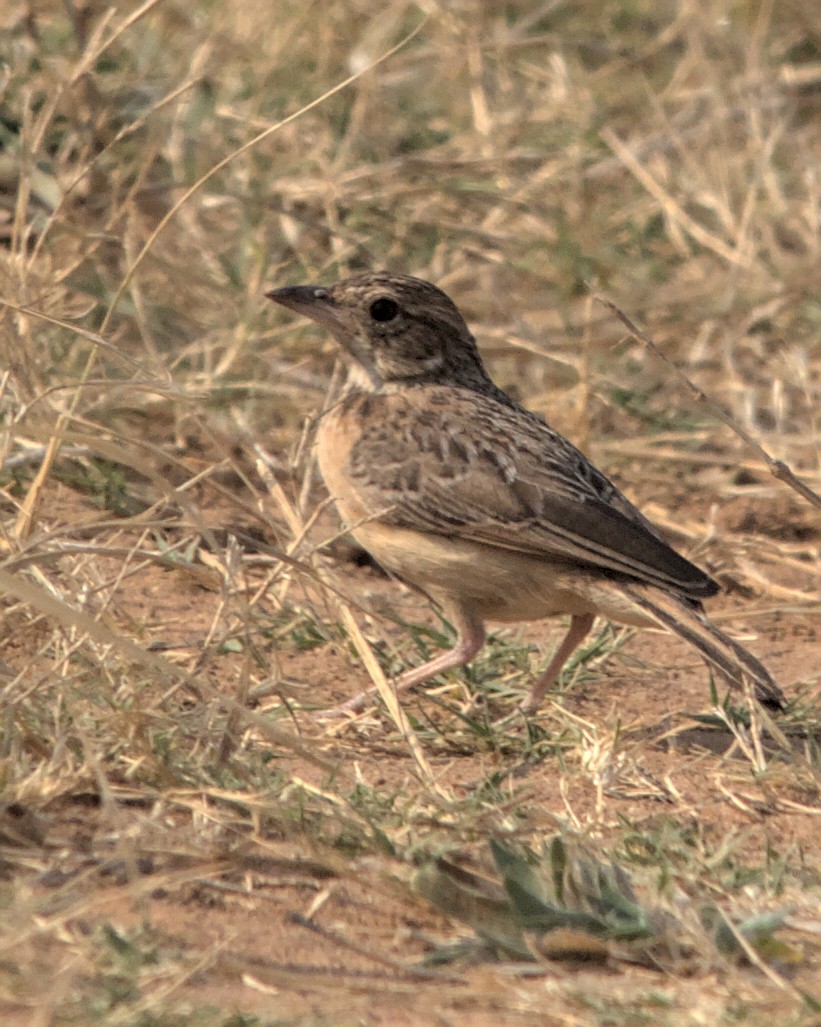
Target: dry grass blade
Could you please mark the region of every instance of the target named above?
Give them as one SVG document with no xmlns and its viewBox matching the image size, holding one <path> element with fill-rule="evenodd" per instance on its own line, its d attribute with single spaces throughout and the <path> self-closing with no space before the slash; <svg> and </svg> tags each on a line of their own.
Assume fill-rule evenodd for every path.
<svg viewBox="0 0 821 1027">
<path fill-rule="evenodd" d="M 663 352 L 646 333 L 642 330 L 611 300 L 595 293 L 595 298 L 621 320 L 632 334 L 653 352 L 687 387 L 699 402 L 703 403 L 749 447 L 766 463 L 773 476 L 786 484 L 812 505 L 821 508 L 821 496 L 800 480 L 785 462 L 772 457 L 761 444 L 739 425 L 720 404 L 699 387 L 672 361 Z"/>
<path fill-rule="evenodd" d="M 112 647 L 126 658 L 153 671 L 169 684 L 190 692 L 201 701 L 207 694 L 240 718 L 245 725 L 259 731 L 273 744 L 282 746 L 324 769 L 330 769 L 332 765 L 294 735 L 277 727 L 208 686 L 198 682 L 196 676 L 134 643 L 130 638 L 117 634 L 102 623 L 49 594 L 42 589 L 18 576 L 0 569 L 0 587 L 7 594 L 27 603 L 60 622 L 78 629 L 100 644 Z"/>
<path fill-rule="evenodd" d="M 688 215 L 683 209 L 655 179 L 611 129 L 605 127 L 601 134 L 603 139 L 624 164 L 655 199 L 670 219 L 680 225 L 698 242 L 714 252 L 732 265 L 749 268 L 753 262 L 739 253 Z"/>
<path fill-rule="evenodd" d="M 426 19 L 422 19 L 401 41 L 386 51 L 366 68 L 356 72 L 335 85 L 287 117 L 265 129 L 219 161 L 189 187 L 155 227 L 130 265 L 113 299 L 103 323 L 104 330 L 138 268 L 160 235 L 173 218 L 208 181 L 242 155 L 254 149 L 267 139 L 345 89 L 405 47 L 424 27 Z"/>
<path fill-rule="evenodd" d="M 821 703 L 817 513 L 821 352 L 818 347 L 818 55 L 815 0 L 755 6 L 717 0 L 421 6 L 414 3 L 302 4 L 68 3 L 0 3 L 0 780 L 0 1020 L 5 1023 L 226 1027 L 229 1022 L 506 1023 L 809 1022 L 817 1013 Z M 345 535 L 313 468 L 312 431 L 342 378 L 335 351 L 316 329 L 281 319 L 262 297 L 272 286 L 328 282 L 383 266 L 441 284 L 465 313 L 495 380 L 587 452 L 677 545 L 724 586 L 708 612 L 768 666 L 791 701 L 772 723 L 714 695 L 697 656 L 666 634 L 599 627 L 538 713 L 527 719 L 517 706 L 564 632 L 562 623 L 496 627 L 472 665 L 395 706 L 390 680 L 452 645 L 452 633 L 426 599 L 388 578 Z M 374 684 L 382 711 L 328 727 L 311 716 Z M 639 314 L 627 323 L 593 301 L 587 281 Z M 553 930 L 525 928 L 513 910 L 552 921 Z M 570 822 L 564 851 L 545 843 Z M 688 380 L 672 374 L 638 326 Z M 735 424 L 717 431 L 715 402 Z M 615 937 L 650 923 L 653 937 Z"/>
</svg>

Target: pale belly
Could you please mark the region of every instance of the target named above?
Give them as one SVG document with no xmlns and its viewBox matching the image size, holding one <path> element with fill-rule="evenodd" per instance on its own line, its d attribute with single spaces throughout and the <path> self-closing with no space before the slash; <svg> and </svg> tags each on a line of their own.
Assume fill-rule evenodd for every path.
<svg viewBox="0 0 821 1027">
<path fill-rule="evenodd" d="M 562 564 L 535 559 L 531 556 L 467 541 L 432 535 L 370 523 L 358 527 L 352 532 L 358 541 L 387 570 L 445 604 L 452 600 L 475 609 L 484 618 L 502 621 L 529 621 L 562 614 L 579 614 L 597 611 L 596 603 L 586 594 L 586 577 Z"/>
</svg>

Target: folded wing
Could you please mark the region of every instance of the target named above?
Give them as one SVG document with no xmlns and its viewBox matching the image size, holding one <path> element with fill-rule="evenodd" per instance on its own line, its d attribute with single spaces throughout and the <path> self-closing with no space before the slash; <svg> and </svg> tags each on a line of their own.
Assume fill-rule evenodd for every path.
<svg viewBox="0 0 821 1027">
<path fill-rule="evenodd" d="M 467 389 L 440 395 L 436 386 L 428 386 L 423 397 L 412 392 L 381 397 L 385 416 L 366 430 L 350 452 L 348 474 L 368 507 L 385 509 L 379 520 L 404 528 L 449 535 L 532 555 L 536 559 L 566 559 L 663 587 L 695 600 L 715 594 L 720 588 L 708 575 L 672 549 L 633 505 L 578 450 L 537 417 L 511 403 L 500 393 L 501 401 Z M 378 482 L 372 468 L 379 468 Z"/>
</svg>

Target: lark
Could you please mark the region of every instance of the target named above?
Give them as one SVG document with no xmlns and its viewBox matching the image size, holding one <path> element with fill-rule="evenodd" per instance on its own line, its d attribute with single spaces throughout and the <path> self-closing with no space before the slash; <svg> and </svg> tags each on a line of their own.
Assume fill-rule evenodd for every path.
<svg viewBox="0 0 821 1027">
<path fill-rule="evenodd" d="M 485 643 L 485 621 L 522 622 L 569 614 L 569 630 L 522 706 L 534 712 L 599 615 L 622 624 L 666 628 L 687 640 L 729 684 L 742 689 L 748 680 L 762 704 L 781 709 L 786 699 L 760 661 L 707 620 L 701 603 L 721 590 L 712 578 L 673 549 L 637 508 L 568 440 L 497 387 L 485 369 L 474 338 L 454 302 L 436 286 L 411 276 L 383 271 L 347 278 L 327 287 L 305 286 L 279 288 L 266 293 L 270 299 L 325 326 L 351 359 L 352 371 L 342 395 L 320 418 L 316 442 L 319 469 L 341 517 L 353 536 L 386 571 L 431 597 L 458 633 L 454 647 L 395 679 L 398 692 L 472 660 Z M 337 709 L 357 713 L 367 706 L 375 690 L 369 689 Z"/>
</svg>

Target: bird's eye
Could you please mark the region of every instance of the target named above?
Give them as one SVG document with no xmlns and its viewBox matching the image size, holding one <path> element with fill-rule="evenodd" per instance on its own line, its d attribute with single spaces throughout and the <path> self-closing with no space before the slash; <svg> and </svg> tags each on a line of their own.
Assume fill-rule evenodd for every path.
<svg viewBox="0 0 821 1027">
<path fill-rule="evenodd" d="M 370 316 L 377 322 L 387 322 L 393 320 L 399 314 L 399 306 L 395 301 L 389 298 L 384 297 L 376 300 L 372 303 L 369 309 Z"/>
</svg>

